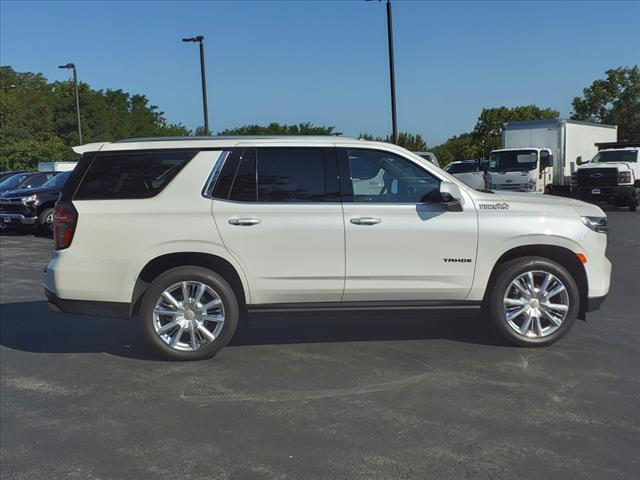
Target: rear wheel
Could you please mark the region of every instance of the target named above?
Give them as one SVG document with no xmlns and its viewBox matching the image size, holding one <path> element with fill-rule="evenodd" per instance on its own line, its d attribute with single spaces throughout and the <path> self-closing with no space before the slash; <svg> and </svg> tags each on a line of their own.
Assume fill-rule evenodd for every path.
<svg viewBox="0 0 640 480">
<path fill-rule="evenodd" d="M 494 285 L 488 298 L 488 308 L 491 317 L 499 332 L 511 342 L 518 345 L 531 347 L 548 345 L 560 339 L 570 329 L 578 314 L 580 298 L 577 286 L 570 274 L 560 265 L 550 260 L 537 257 L 527 257 L 512 260 L 500 266 L 496 274 Z"/>
<path fill-rule="evenodd" d="M 145 293 L 140 310 L 143 334 L 154 349 L 165 358 L 173 360 L 198 360 L 212 357 L 228 343 L 236 330 L 239 314 L 238 303 L 234 291 L 222 277 L 211 271 L 200 267 L 187 266 L 174 268 L 158 276 Z"/>
</svg>

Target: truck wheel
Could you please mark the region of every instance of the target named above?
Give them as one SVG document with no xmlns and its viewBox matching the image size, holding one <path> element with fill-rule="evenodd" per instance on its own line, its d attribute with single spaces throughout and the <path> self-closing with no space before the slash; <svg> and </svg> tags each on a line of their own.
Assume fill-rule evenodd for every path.
<svg viewBox="0 0 640 480">
<path fill-rule="evenodd" d="M 498 267 L 493 286 L 487 298 L 489 314 L 499 332 L 513 344 L 530 347 L 545 346 L 553 343 L 566 334 L 574 322 L 579 311 L 580 299 L 579 291 L 573 278 L 562 266 L 548 259 L 537 257 L 525 257 L 509 261 Z"/>
<path fill-rule="evenodd" d="M 37 227 L 39 232 L 44 235 L 52 235 L 53 231 L 54 209 L 52 208 L 45 209 L 39 214 Z"/>
<path fill-rule="evenodd" d="M 170 360 L 199 360 L 212 357 L 230 341 L 236 329 L 239 316 L 238 301 L 232 288 L 221 276 L 207 269 L 193 266 L 186 266 L 171 269 L 157 277 L 145 293 L 140 310 L 140 318 L 143 334 L 153 349 L 163 357 Z"/>
<path fill-rule="evenodd" d="M 628 207 L 631 212 L 635 212 L 637 210 L 638 204 L 638 198 L 637 194 L 632 194 L 629 199 L 628 206 Z"/>
</svg>

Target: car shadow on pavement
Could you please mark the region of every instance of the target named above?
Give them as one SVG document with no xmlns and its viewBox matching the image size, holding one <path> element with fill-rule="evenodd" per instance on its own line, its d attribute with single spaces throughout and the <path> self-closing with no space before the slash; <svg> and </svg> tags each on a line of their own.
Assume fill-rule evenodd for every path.
<svg viewBox="0 0 640 480">
<path fill-rule="evenodd" d="M 388 311 L 384 312 L 353 312 L 265 314 L 251 314 L 247 321 L 242 322 L 229 346 L 237 346 L 375 341 L 446 339 L 458 342 L 497 346 L 505 344 L 477 313 L 453 313 L 438 311 Z M 103 352 L 119 356 L 138 359 L 153 360 L 158 358 L 143 341 L 136 321 L 99 317 L 68 315 L 50 310 L 46 301 L 29 301 L 17 303 L 7 303 L 0 305 L 0 342 L 3 346 L 22 351 L 38 353 L 92 353 Z"/>
<path fill-rule="evenodd" d="M 134 322 L 128 320 L 89 316 L 69 315 L 51 310 L 45 300 L 0 304 L 0 344 L 6 347 L 22 351 L 37 353 L 90 353 L 103 352 L 119 356 L 141 359 L 153 359 L 153 354 L 145 344 L 138 331 Z"/>
<path fill-rule="evenodd" d="M 325 312 L 250 314 L 248 320 L 241 325 L 229 346 L 344 342 L 418 340 L 431 340 L 442 339 L 465 343 L 496 346 L 508 345 L 477 311 L 461 312 L 453 312 L 441 310 L 386 310 L 388 311 Z"/>
</svg>

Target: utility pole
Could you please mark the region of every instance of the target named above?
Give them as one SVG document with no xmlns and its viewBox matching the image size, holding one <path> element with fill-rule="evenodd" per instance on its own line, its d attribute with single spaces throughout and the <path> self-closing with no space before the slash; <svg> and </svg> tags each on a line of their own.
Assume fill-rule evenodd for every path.
<svg viewBox="0 0 640 480">
<path fill-rule="evenodd" d="M 205 135 L 210 135 L 208 115 L 208 106 L 206 86 L 205 60 L 204 55 L 204 43 L 203 45 L 204 38 L 203 34 L 198 36 L 186 38 L 181 39 L 184 42 L 188 42 L 199 43 L 200 64 L 201 70 L 202 96 L 203 105 L 204 121 L 204 125 Z"/>
<path fill-rule="evenodd" d="M 82 132 L 80 112 L 79 95 L 77 75 L 77 71 L 76 67 L 74 63 L 67 63 L 69 64 L 57 66 L 61 69 L 71 69 L 73 72 L 73 77 L 75 92 L 75 99 L 76 109 L 77 123 L 79 142 L 81 146 L 83 143 Z"/>
</svg>

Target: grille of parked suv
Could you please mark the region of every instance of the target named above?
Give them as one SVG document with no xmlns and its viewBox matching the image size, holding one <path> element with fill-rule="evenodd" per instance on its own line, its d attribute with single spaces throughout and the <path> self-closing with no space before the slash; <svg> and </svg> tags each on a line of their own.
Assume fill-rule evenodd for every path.
<svg viewBox="0 0 640 480">
<path fill-rule="evenodd" d="M 616 168 L 589 168 L 577 170 L 577 186 L 613 186 L 617 185 L 618 177 L 618 172 Z"/>
<path fill-rule="evenodd" d="M 0 211 L 9 212 L 19 212 L 23 211 L 24 207 L 25 206 L 20 203 L 6 203 L 2 202 L 4 203 L 0 203 Z"/>
</svg>

